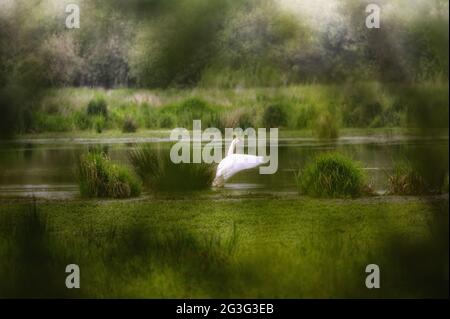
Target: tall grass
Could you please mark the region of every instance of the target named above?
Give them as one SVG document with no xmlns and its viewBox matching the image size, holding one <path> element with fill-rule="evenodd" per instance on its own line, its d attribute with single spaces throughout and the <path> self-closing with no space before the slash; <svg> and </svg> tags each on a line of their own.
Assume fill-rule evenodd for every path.
<svg viewBox="0 0 450 319">
<path fill-rule="evenodd" d="M 357 197 L 367 190 L 366 182 L 366 177 L 361 168 L 360 164 L 353 161 L 349 158 L 339 153 L 325 153 L 317 156 L 311 163 L 306 165 L 303 169 L 299 171 L 296 177 L 300 193 L 316 197 Z"/>
<path fill-rule="evenodd" d="M 340 128 L 415 127 L 448 128 L 448 83 L 389 84 L 377 82 L 364 82 L 362 83 L 334 84 L 326 85 L 316 84 L 274 88 L 222 89 L 204 89 L 206 88 L 153 90 L 119 89 L 106 91 L 98 89 L 72 88 L 54 90 L 36 107 L 23 114 L 22 122 L 31 122 L 26 126 L 37 132 L 97 129 L 93 118 L 98 117 L 106 118 L 102 129 L 122 129 L 125 118 L 132 118 L 139 127 L 150 129 L 182 127 L 191 128 L 193 119 L 201 119 L 203 127 L 280 127 L 291 130 L 302 129 L 314 130 L 318 137 L 332 138 L 337 136 Z"/>
<path fill-rule="evenodd" d="M 444 192 L 448 192 L 448 172 L 437 181 L 436 179 L 430 181 L 426 173 L 418 166 L 408 160 L 400 160 L 395 163 L 392 171 L 388 175 L 388 193 L 398 195 L 416 195 L 439 194 Z"/>
<path fill-rule="evenodd" d="M 123 198 L 134 197 L 139 195 L 141 191 L 141 186 L 139 180 L 125 167 L 117 164 L 113 164 L 109 158 L 104 153 L 96 152 L 91 152 L 81 156 L 78 163 L 77 174 L 81 196 L 90 197 L 102 197 Z"/>
<path fill-rule="evenodd" d="M 129 152 L 129 159 L 136 173 L 142 180 L 145 186 L 154 191 L 190 191 L 210 188 L 214 175 L 214 170 L 212 165 L 203 163 L 182 163 L 176 164 L 171 161 L 168 154 L 162 155 L 148 147 L 143 147 Z"/>
</svg>

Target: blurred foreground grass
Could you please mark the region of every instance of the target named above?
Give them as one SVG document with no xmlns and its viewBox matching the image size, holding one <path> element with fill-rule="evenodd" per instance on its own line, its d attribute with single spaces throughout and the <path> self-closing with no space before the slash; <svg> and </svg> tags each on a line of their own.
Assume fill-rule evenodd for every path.
<svg viewBox="0 0 450 319">
<path fill-rule="evenodd" d="M 0 202 L 0 297 L 148 297 L 152 298 L 251 297 L 327 298 L 348 297 L 448 297 L 448 197 L 383 197 L 354 200 L 316 200 L 305 198 L 222 199 L 218 200 L 194 198 L 190 199 L 109 201 L 44 201 L 35 203 L 22 200 L 14 202 L 4 200 Z M 65 266 L 72 262 L 81 267 L 81 289 L 65 289 Z M 381 288 L 370 290 L 365 287 L 365 266 L 372 263 L 379 265 L 381 270 Z"/>
</svg>

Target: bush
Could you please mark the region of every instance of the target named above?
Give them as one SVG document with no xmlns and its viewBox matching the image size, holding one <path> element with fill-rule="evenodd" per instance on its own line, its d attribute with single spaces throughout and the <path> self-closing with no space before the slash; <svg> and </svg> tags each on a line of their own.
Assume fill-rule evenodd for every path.
<svg viewBox="0 0 450 319">
<path fill-rule="evenodd" d="M 101 96 L 97 96 L 96 98 L 90 100 L 87 107 L 87 114 L 90 115 L 101 115 L 106 118 L 108 116 L 108 112 L 106 100 L 102 97 Z"/>
<path fill-rule="evenodd" d="M 159 123 L 159 127 L 162 128 L 173 128 L 175 123 L 174 116 L 170 114 L 166 114 L 164 113 L 160 116 Z"/>
<path fill-rule="evenodd" d="M 95 129 L 97 133 L 102 133 L 106 125 L 105 120 L 106 119 L 102 116 L 95 116 L 93 120 L 93 124 Z"/>
<path fill-rule="evenodd" d="M 319 138 L 332 139 L 336 139 L 339 135 L 339 130 L 336 118 L 332 116 L 329 112 L 325 112 L 319 116 L 315 124 L 314 130 L 316 134 Z"/>
<path fill-rule="evenodd" d="M 205 189 L 210 187 L 214 177 L 214 171 L 212 165 L 201 163 L 197 164 L 191 163 L 182 163 L 176 164 L 171 161 L 168 154 L 164 156 L 159 154 L 148 147 L 143 147 L 129 153 L 129 159 L 136 173 L 142 180 L 145 186 L 155 191 L 188 191 Z"/>
<path fill-rule="evenodd" d="M 132 118 L 128 117 L 124 120 L 124 122 L 122 128 L 122 132 L 127 133 L 129 133 L 136 132 L 137 128 L 137 123 Z"/>
<path fill-rule="evenodd" d="M 142 103 L 140 106 L 140 116 L 142 117 L 143 123 L 142 123 L 147 129 L 156 128 L 158 125 L 156 110 L 146 103 Z"/>
<path fill-rule="evenodd" d="M 243 108 L 239 108 L 225 113 L 221 116 L 220 124 L 220 128 L 241 128 L 244 130 L 250 127 L 254 127 L 252 116 L 249 110 Z"/>
<path fill-rule="evenodd" d="M 427 178 L 426 173 L 418 167 L 415 167 L 409 160 L 403 160 L 395 163 L 392 171 L 388 177 L 388 193 L 398 195 L 417 195 L 438 194 L 444 192 L 448 192 L 448 172 L 440 178 L 434 179 Z"/>
<path fill-rule="evenodd" d="M 40 132 L 65 132 L 69 131 L 73 129 L 72 124 L 72 118 L 67 118 L 61 115 L 57 114 L 48 114 L 37 112 L 34 118 L 35 123 L 34 124 L 36 130 Z"/>
<path fill-rule="evenodd" d="M 81 156 L 78 163 L 77 174 L 81 196 L 90 197 L 101 197 L 124 198 L 134 197 L 139 195 L 141 191 L 141 187 L 140 183 L 136 177 L 130 173 L 128 169 L 123 166 L 113 164 L 110 160 L 104 153 L 96 152 L 92 152 Z"/>
<path fill-rule="evenodd" d="M 297 181 L 300 192 L 304 194 L 316 197 L 356 197 L 364 193 L 366 188 L 365 181 L 366 178 L 361 168 L 360 164 L 356 163 L 350 159 L 338 153 L 325 153 L 316 157 L 314 161 L 301 170 L 297 176 Z"/>
<path fill-rule="evenodd" d="M 198 98 L 188 98 L 180 103 L 164 107 L 161 112 L 162 119 L 160 122 L 161 127 L 172 127 L 174 124 L 180 127 L 184 127 L 190 129 L 192 129 L 193 120 L 201 119 L 203 127 L 217 127 L 220 121 L 219 114 L 219 106 L 212 106 L 203 100 Z M 169 117 L 177 120 L 169 126 L 168 123 L 163 121 L 168 121 Z"/>
<path fill-rule="evenodd" d="M 317 117 L 317 109 L 312 106 L 308 105 L 306 106 L 301 108 L 298 113 L 297 119 L 296 128 L 300 129 L 304 129 L 308 128 L 312 126 L 313 122 Z"/>
<path fill-rule="evenodd" d="M 73 121 L 74 123 L 76 128 L 80 130 L 86 130 L 91 128 L 92 127 L 92 123 L 91 119 L 88 115 L 83 112 L 75 112 L 73 116 Z"/>
<path fill-rule="evenodd" d="M 270 128 L 281 127 L 286 126 L 287 122 L 287 115 L 283 109 L 283 107 L 278 104 L 274 104 L 265 108 L 263 115 L 262 121 L 266 128 Z"/>
</svg>

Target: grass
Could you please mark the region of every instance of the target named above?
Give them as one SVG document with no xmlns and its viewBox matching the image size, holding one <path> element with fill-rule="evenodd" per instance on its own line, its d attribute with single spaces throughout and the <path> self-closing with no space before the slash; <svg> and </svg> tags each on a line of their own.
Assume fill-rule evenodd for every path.
<svg viewBox="0 0 450 319">
<path fill-rule="evenodd" d="M 85 197 L 101 197 L 124 198 L 134 197 L 139 195 L 141 191 L 140 181 L 125 167 L 117 164 L 113 164 L 109 158 L 105 154 L 98 152 L 91 152 L 86 154 L 82 155 L 78 163 L 77 172 L 77 176 L 81 195 Z"/>
<path fill-rule="evenodd" d="M 296 198 L 283 199 L 268 196 L 258 199 L 242 199 L 216 200 L 195 198 L 166 200 L 98 201 L 64 201 L 38 202 L 34 209 L 32 201 L 0 201 L 0 296 L 5 297 L 103 297 L 196 298 L 336 298 L 344 297 L 381 298 L 413 298 L 448 297 L 448 198 L 411 198 L 403 200 L 387 197 L 369 200 L 339 200 Z M 76 262 L 81 268 L 81 289 L 65 290 L 65 265 Z M 381 271 L 381 289 L 368 290 L 365 286 L 365 266 L 372 263 L 379 264 Z"/>
<path fill-rule="evenodd" d="M 419 165 L 414 165 L 414 163 L 409 160 L 402 160 L 395 162 L 393 169 L 388 175 L 388 191 L 390 194 L 401 195 L 416 195 L 439 194 L 448 191 L 448 171 L 442 172 L 443 174 L 440 178 L 431 180 Z M 434 175 L 436 175 L 437 167 L 435 167 Z"/>
<path fill-rule="evenodd" d="M 66 88 L 49 90 L 42 101 L 32 112 L 27 129 L 22 129 L 20 133 L 35 132 L 52 132 L 84 130 L 102 131 L 111 130 L 121 130 L 126 119 L 133 120 L 140 129 L 171 129 L 178 126 L 189 128 L 192 126 L 192 119 L 199 118 L 203 120 L 203 127 L 212 126 L 220 128 L 241 126 L 246 127 L 280 127 L 284 130 L 312 130 L 317 137 L 333 138 L 339 135 L 342 130 L 353 128 L 438 128 L 448 127 L 448 96 L 448 83 L 392 84 L 384 84 L 375 82 L 333 85 L 311 84 L 274 88 L 224 89 L 204 88 L 153 90 L 131 89 L 117 89 L 111 90 L 80 88 Z M 106 119 L 102 129 L 98 130 L 92 118 L 100 116 Z"/>
<path fill-rule="evenodd" d="M 364 191 L 366 178 L 359 163 L 354 162 L 350 158 L 338 153 L 325 153 L 319 155 L 310 163 L 305 166 L 297 175 L 297 182 L 301 193 L 317 197 L 359 197 Z"/>
<path fill-rule="evenodd" d="M 214 177 L 214 170 L 212 165 L 204 163 L 195 164 L 193 163 L 180 163 L 176 164 L 171 161 L 167 152 L 163 155 L 148 147 L 142 147 L 129 153 L 129 159 L 136 173 L 142 180 L 145 186 L 154 191 L 192 191 L 206 189 L 210 188 Z"/>
</svg>

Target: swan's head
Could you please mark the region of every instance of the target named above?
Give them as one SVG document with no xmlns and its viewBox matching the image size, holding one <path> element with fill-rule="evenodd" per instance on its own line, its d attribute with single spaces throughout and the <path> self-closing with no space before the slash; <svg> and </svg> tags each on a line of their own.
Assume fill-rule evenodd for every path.
<svg viewBox="0 0 450 319">
<path fill-rule="evenodd" d="M 239 138 L 235 138 L 234 140 L 236 145 L 238 145 L 242 143 L 243 141 Z"/>
</svg>

